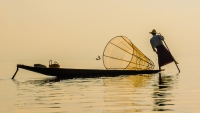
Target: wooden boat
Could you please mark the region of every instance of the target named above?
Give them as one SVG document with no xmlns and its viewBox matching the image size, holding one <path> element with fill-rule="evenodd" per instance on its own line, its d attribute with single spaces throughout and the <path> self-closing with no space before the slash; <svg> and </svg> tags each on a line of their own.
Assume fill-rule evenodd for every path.
<svg viewBox="0 0 200 113">
<path fill-rule="evenodd" d="M 87 78 L 104 77 L 112 77 L 122 75 L 129 75 L 146 74 L 152 74 L 162 71 L 160 70 L 117 70 L 95 69 L 81 69 L 63 68 L 47 68 L 35 67 L 18 64 L 17 67 L 17 69 L 15 73 L 12 78 L 12 80 L 15 76 L 19 68 L 34 72 L 50 76 L 55 76 L 59 78 L 64 78 L 68 79 L 77 78 Z"/>
</svg>

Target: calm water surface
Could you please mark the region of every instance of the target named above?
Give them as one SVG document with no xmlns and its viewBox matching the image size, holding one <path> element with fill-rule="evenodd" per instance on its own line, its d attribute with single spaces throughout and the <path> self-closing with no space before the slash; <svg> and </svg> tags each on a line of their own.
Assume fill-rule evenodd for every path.
<svg viewBox="0 0 200 113">
<path fill-rule="evenodd" d="M 6 65 L 0 67 L 2 69 L 0 73 L 0 113 L 80 113 L 122 113 L 143 112 L 147 113 L 162 112 L 187 113 L 200 113 L 200 78 L 199 65 L 200 63 L 199 56 L 186 56 L 178 58 L 181 73 L 179 73 L 173 63 L 164 67 L 166 70 L 160 74 L 146 75 L 109 77 L 99 78 L 75 79 L 58 79 L 23 70 L 20 69 L 14 80 L 10 79 L 14 73 L 16 68 L 16 62 L 2 62 Z"/>
</svg>

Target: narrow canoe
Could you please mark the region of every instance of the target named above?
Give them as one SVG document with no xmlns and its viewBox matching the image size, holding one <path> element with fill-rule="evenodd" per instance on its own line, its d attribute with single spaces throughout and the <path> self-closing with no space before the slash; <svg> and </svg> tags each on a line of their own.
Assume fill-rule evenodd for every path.
<svg viewBox="0 0 200 113">
<path fill-rule="evenodd" d="M 45 68 L 35 67 L 18 64 L 17 66 L 17 70 L 16 73 L 18 70 L 18 68 L 24 69 L 30 71 L 42 74 L 50 76 L 55 76 L 59 78 L 69 78 L 67 79 L 76 78 L 87 78 L 104 77 L 112 77 L 122 75 L 129 75 L 146 74 L 152 74 L 160 72 L 162 70 L 115 70 L 97 69 L 82 69 L 64 68 Z"/>
</svg>

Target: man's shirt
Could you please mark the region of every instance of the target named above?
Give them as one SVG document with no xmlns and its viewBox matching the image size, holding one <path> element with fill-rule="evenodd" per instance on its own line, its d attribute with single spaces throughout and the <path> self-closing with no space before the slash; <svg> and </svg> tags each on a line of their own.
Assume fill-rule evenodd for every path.
<svg viewBox="0 0 200 113">
<path fill-rule="evenodd" d="M 150 40 L 151 45 L 152 47 L 156 47 L 162 45 L 163 44 L 162 41 L 163 40 L 165 39 L 161 36 L 159 35 L 153 35 L 153 36 Z"/>
</svg>

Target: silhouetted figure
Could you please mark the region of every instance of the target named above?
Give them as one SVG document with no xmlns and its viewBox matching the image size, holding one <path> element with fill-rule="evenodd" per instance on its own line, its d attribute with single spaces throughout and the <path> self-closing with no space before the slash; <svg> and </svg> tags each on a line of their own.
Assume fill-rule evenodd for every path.
<svg viewBox="0 0 200 113">
<path fill-rule="evenodd" d="M 168 49 L 167 50 L 165 46 L 164 46 L 162 41 L 164 41 L 164 37 L 160 35 L 157 35 L 157 33 L 155 29 L 154 29 L 150 32 L 148 33 L 152 34 L 153 37 L 150 39 L 150 41 L 153 51 L 157 53 L 158 57 L 159 70 L 160 68 L 161 70 L 161 67 L 170 63 L 174 61 L 174 59 L 172 55 L 171 54 Z M 176 60 L 175 63 L 177 63 Z"/>
</svg>

